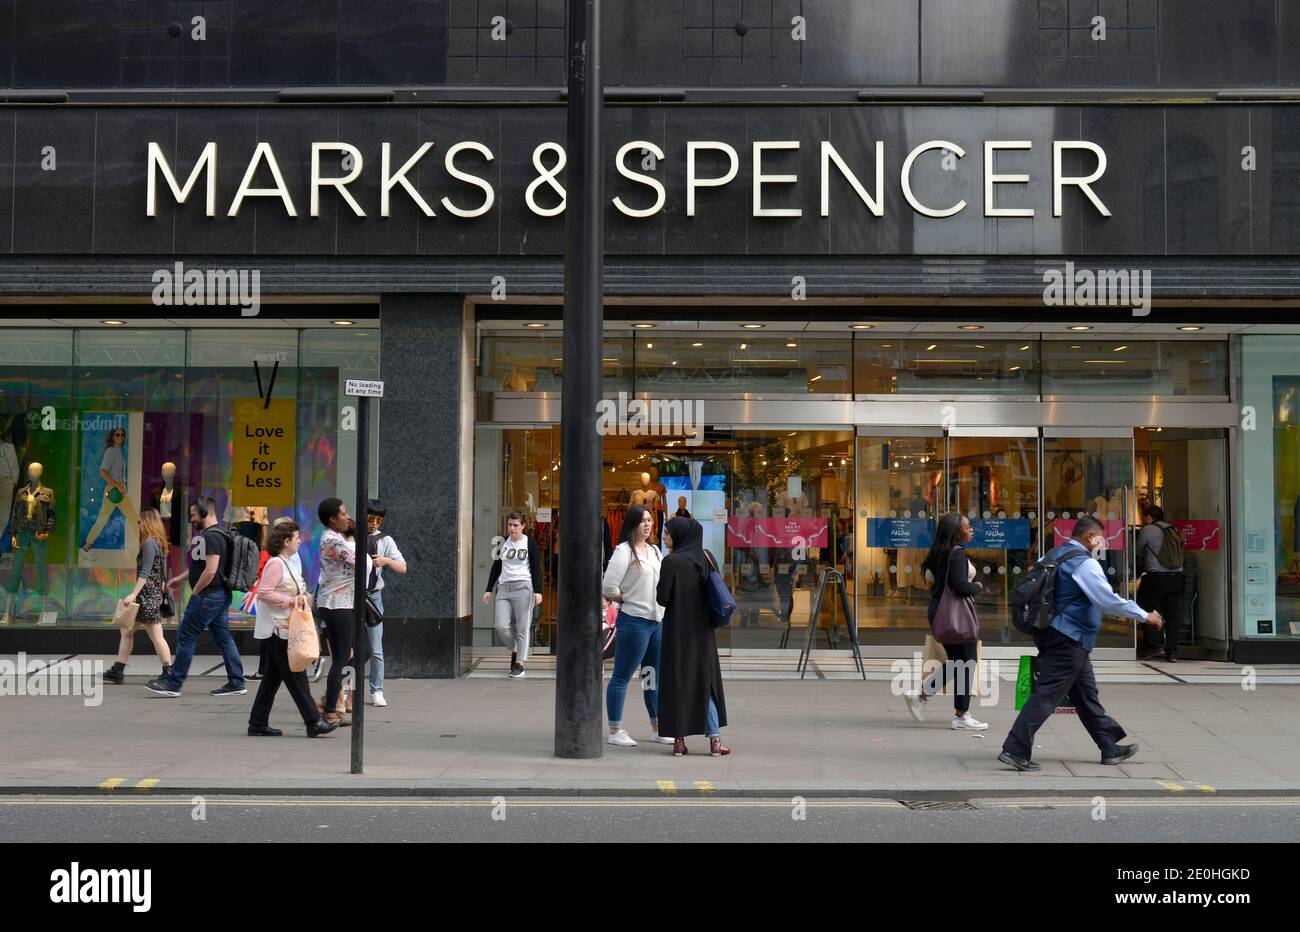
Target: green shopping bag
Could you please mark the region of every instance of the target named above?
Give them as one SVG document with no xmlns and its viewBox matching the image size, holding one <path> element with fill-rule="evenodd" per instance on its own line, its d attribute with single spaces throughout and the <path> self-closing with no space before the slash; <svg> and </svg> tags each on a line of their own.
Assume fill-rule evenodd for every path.
<svg viewBox="0 0 1300 932">
<path fill-rule="evenodd" d="M 1033 686 L 1038 674 L 1038 657 L 1024 654 L 1020 659 L 1016 683 L 1015 708 L 1018 711 L 1022 709 L 1032 692 Z M 1055 708 L 1055 714 L 1077 714 L 1074 705 L 1062 705 Z"/>
</svg>

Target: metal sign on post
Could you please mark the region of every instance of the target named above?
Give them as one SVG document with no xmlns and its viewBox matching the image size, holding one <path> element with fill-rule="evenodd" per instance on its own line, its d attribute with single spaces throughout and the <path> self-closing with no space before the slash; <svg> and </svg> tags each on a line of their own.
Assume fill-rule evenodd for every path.
<svg viewBox="0 0 1300 932">
<path fill-rule="evenodd" d="M 358 398 L 357 426 L 358 440 L 356 482 L 356 501 L 353 516 L 357 524 L 355 539 L 356 552 L 353 605 L 354 624 L 351 668 L 352 674 L 353 715 L 351 731 L 351 774 L 363 773 L 364 731 L 364 716 L 366 685 L 364 680 L 365 658 L 364 648 L 368 645 L 366 614 L 368 610 L 367 587 L 367 560 L 363 557 L 367 551 L 368 529 L 366 518 L 366 503 L 368 495 L 368 451 L 370 398 L 383 398 L 383 381 L 346 379 L 345 396 Z"/>
</svg>

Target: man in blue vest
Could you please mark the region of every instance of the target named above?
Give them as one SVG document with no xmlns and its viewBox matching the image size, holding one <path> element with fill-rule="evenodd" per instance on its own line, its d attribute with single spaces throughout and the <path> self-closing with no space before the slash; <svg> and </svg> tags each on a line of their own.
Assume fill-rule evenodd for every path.
<svg viewBox="0 0 1300 932">
<path fill-rule="evenodd" d="M 1098 687 L 1089 657 L 1100 630 L 1103 613 L 1131 617 L 1160 627 L 1163 623 L 1159 612 L 1148 612 L 1113 591 L 1098 561 L 1092 558 L 1105 544 L 1103 523 L 1089 516 L 1078 520 L 1071 540 L 1059 548 L 1063 557 L 1057 569 L 1054 592 L 1054 616 L 1049 626 L 1034 637 L 1039 651 L 1039 673 L 1032 692 L 1008 734 L 997 760 L 1019 771 L 1037 771 L 1042 768 L 1031 759 L 1036 732 L 1067 697 L 1077 710 L 1078 717 L 1101 751 L 1101 764 L 1115 765 L 1131 758 L 1138 752 L 1138 745 L 1117 743 L 1127 735 L 1123 728 L 1105 713 L 1098 696 Z"/>
</svg>

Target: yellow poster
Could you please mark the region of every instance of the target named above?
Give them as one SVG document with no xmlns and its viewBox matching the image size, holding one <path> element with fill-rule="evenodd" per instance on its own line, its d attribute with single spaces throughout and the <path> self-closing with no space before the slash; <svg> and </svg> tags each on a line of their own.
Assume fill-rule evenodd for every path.
<svg viewBox="0 0 1300 932">
<path fill-rule="evenodd" d="M 241 398 L 234 401 L 234 432 L 232 452 L 232 482 L 233 504 L 240 507 L 249 506 L 290 507 L 294 504 L 294 482 L 296 407 L 292 399 L 273 399 L 265 409 L 263 400 L 258 398 Z"/>
</svg>

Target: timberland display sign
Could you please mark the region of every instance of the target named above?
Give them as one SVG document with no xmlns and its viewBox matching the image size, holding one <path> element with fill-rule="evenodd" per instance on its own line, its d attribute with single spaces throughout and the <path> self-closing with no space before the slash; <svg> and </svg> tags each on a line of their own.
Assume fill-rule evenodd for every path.
<svg viewBox="0 0 1300 932">
<path fill-rule="evenodd" d="M 886 216 L 886 183 L 900 192 L 907 209 L 927 218 L 949 218 L 969 209 L 971 197 L 979 200 L 983 216 L 990 218 L 1035 218 L 1035 206 L 1008 206 L 1003 190 L 1031 184 L 1032 174 L 1000 167 L 1020 153 L 1039 162 L 1039 171 L 1050 179 L 1052 217 L 1062 217 L 1067 193 L 1075 192 L 1082 207 L 1106 218 L 1112 214 L 1092 186 L 1107 172 L 1107 156 L 1101 145 L 1085 140 L 1051 140 L 1040 154 L 1031 139 L 980 140 L 983 155 L 979 189 L 941 201 L 916 189 L 921 173 L 953 173 L 969 151 L 960 143 L 937 137 L 911 146 L 899 164 L 890 164 L 883 141 L 841 142 L 788 139 L 757 140 L 741 145 L 717 139 L 685 140 L 672 153 L 646 138 L 621 143 L 611 165 L 624 182 L 609 201 L 625 217 L 644 221 L 667 210 L 666 162 L 682 159 L 686 169 L 680 192 L 688 219 L 708 211 L 706 192 L 737 184 L 746 157 L 751 217 L 760 218 L 802 218 L 806 210 L 788 204 L 790 188 L 811 183 L 818 193 L 819 215 L 827 219 L 836 211 L 864 211 L 877 218 Z M 296 189 L 287 183 L 281 160 L 302 158 L 303 152 L 285 153 L 266 140 L 257 143 L 232 194 L 218 190 L 219 143 L 207 141 L 197 158 L 184 164 L 167 156 L 160 142 L 147 142 L 145 215 L 157 218 L 160 198 L 169 197 L 177 205 L 201 199 L 205 216 L 235 218 L 253 202 L 291 217 L 321 218 L 324 198 L 337 198 L 343 210 L 356 217 L 390 218 L 396 198 L 408 200 L 428 219 L 440 211 L 466 220 L 488 216 L 503 197 L 519 197 L 534 216 L 555 218 L 565 210 L 567 193 L 561 178 L 568 157 L 560 143 L 544 140 L 531 149 L 532 175 L 518 191 L 498 190 L 489 167 L 498 154 L 481 141 L 459 140 L 442 147 L 440 162 L 452 183 L 444 190 L 431 190 L 416 183 L 422 161 L 438 158 L 436 143 L 427 141 L 412 149 L 381 141 L 378 167 L 369 162 L 358 145 L 345 141 L 317 141 L 309 143 L 307 184 Z M 1084 161 L 1086 168 L 1069 170 L 1065 167 L 1067 155 Z M 378 178 L 377 198 L 361 193 L 374 188 L 367 175 Z"/>
</svg>

